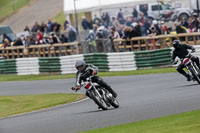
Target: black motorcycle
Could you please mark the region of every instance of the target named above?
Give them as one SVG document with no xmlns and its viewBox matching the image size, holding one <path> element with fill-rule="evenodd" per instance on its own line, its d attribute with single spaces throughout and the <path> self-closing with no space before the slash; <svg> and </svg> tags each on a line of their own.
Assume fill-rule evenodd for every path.
<svg viewBox="0 0 200 133">
<path fill-rule="evenodd" d="M 199 68 L 196 63 L 191 60 L 191 58 L 190 53 L 182 60 L 183 62 L 183 63 L 188 71 L 188 72 L 192 78 L 192 79 L 196 81 L 200 84 L 200 72 Z"/>
<path fill-rule="evenodd" d="M 88 92 L 86 92 L 91 99 L 93 99 L 93 100 L 98 106 L 100 108 L 104 110 L 106 110 L 111 106 L 115 107 L 113 108 L 117 108 L 119 107 L 119 103 L 117 99 L 110 93 L 108 93 L 110 92 L 96 83 L 91 82 L 91 77 L 90 77 L 85 80 L 87 81 L 82 81 L 81 86 L 83 86 L 86 90 Z M 72 90 L 75 90 L 74 86 L 73 88 L 72 86 Z"/>
</svg>

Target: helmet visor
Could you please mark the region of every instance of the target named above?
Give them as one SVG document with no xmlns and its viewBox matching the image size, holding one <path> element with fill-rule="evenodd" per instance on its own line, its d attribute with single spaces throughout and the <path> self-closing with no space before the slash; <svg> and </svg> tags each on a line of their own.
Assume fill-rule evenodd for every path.
<svg viewBox="0 0 200 133">
<path fill-rule="evenodd" d="M 84 69 L 83 65 L 75 67 L 78 68 L 76 69 L 80 71 Z"/>
</svg>

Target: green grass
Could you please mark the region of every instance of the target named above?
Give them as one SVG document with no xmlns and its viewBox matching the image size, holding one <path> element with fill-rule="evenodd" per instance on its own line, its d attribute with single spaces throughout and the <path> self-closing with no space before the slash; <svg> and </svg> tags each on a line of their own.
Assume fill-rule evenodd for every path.
<svg viewBox="0 0 200 133">
<path fill-rule="evenodd" d="M 35 110 L 39 110 L 40 109 L 54 106 L 62 104 L 68 103 L 82 99 L 86 96 L 82 94 L 44 94 L 42 95 L 26 95 L 8 96 L 0 96 L 0 118 L 8 116 L 26 112 L 30 112 Z"/>
<path fill-rule="evenodd" d="M 9 15 L 15 12 L 19 9 L 21 8 L 25 5 L 31 1 L 32 0 L 0 0 L 0 20 L 8 15 Z"/>
<path fill-rule="evenodd" d="M 133 123 L 118 125 L 110 127 L 99 129 L 89 131 L 79 132 L 82 133 L 200 133 L 200 110 L 198 110 L 196 111 L 188 112 L 164 117 L 141 121 Z"/>
<path fill-rule="evenodd" d="M 17 75 L 19 76 L 13 75 L 0 75 L 0 81 L 23 81 L 40 80 L 47 80 L 60 79 L 75 78 L 75 74 L 67 74 L 63 75 Z M 98 76 L 125 76 L 134 75 L 149 74 L 166 73 L 172 72 L 176 72 L 176 69 L 174 68 L 163 68 L 159 69 L 149 69 L 143 70 L 131 71 L 127 71 L 111 72 L 99 72 Z"/>
</svg>

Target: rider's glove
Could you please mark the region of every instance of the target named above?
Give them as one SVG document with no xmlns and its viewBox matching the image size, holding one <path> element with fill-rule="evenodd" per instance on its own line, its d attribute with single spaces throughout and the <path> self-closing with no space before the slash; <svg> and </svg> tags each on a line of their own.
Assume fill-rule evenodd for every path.
<svg viewBox="0 0 200 133">
<path fill-rule="evenodd" d="M 195 49 L 192 49 L 191 53 L 194 53 L 195 51 Z"/>
<path fill-rule="evenodd" d="M 95 69 L 92 73 L 92 76 L 94 76 L 98 73 L 97 72 Z"/>
<path fill-rule="evenodd" d="M 176 65 L 178 62 L 179 61 L 172 61 L 172 65 Z"/>
<path fill-rule="evenodd" d="M 80 86 L 75 86 L 74 91 L 78 92 L 76 91 L 80 90 Z"/>
</svg>

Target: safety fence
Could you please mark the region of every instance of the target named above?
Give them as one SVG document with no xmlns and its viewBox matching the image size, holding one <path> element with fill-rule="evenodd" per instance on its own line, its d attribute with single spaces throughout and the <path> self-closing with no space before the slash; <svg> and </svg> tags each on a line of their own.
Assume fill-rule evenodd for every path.
<svg viewBox="0 0 200 133">
<path fill-rule="evenodd" d="M 166 49 L 156 50 L 141 51 L 135 52 L 135 59 L 137 68 L 140 69 L 151 67 L 151 68 L 156 67 L 163 66 L 167 66 L 171 65 L 171 49 L 167 48 Z"/>
<path fill-rule="evenodd" d="M 112 41 L 111 39 L 99 39 L 92 41 L 75 42 L 71 43 L 57 44 L 32 45 L 27 47 L 21 46 L 14 46 L 3 48 L 2 46 L 0 49 L 0 55 L 1 59 L 12 59 L 30 57 L 57 57 L 71 55 L 82 54 L 93 53 L 97 53 L 102 52 L 100 53 L 121 52 L 128 52 L 150 50 L 159 49 L 163 49 L 172 46 L 172 42 L 173 38 L 177 38 L 181 40 L 181 43 L 185 44 L 198 45 L 200 44 L 200 32 L 195 32 L 197 33 L 188 33 L 173 35 L 163 35 L 148 37 L 150 36 L 140 37 L 135 37 L 131 39 L 116 39 Z"/>
<path fill-rule="evenodd" d="M 199 45 L 200 43 L 200 33 L 198 32 L 194 32 L 196 33 L 187 33 L 172 35 L 161 35 L 149 37 L 150 36 L 138 37 L 134 37 L 130 39 L 115 39 L 114 41 L 114 45 L 116 52 L 137 51 L 145 50 L 162 49 L 168 47 L 172 47 L 172 41 L 175 37 L 176 38 L 182 41 L 180 42 L 183 44 Z"/>
<path fill-rule="evenodd" d="M 92 64 L 98 67 L 99 71 L 125 71 L 141 69 L 147 68 L 162 67 L 170 64 L 169 60 L 170 60 L 171 53 L 170 55 L 170 49 L 165 49 L 161 50 L 151 50 L 143 52 L 134 52 L 112 53 L 103 53 L 85 54 L 75 55 L 56 57 L 42 57 L 26 58 L 16 59 L 0 60 L 0 74 L 15 74 L 19 75 L 40 74 L 62 74 L 75 73 L 76 71 L 75 67 L 74 67 L 76 60 L 84 60 L 87 64 Z"/>
<path fill-rule="evenodd" d="M 15 46 L 3 48 L 2 46 L 0 49 L 0 57 L 3 59 L 13 59 L 17 58 L 32 57 L 49 57 L 62 56 L 78 54 L 81 54 L 82 52 L 81 44 L 77 42 L 72 42 L 74 43 L 55 44 L 51 44 L 37 45 L 32 45 L 27 47 L 21 46 Z"/>
</svg>

